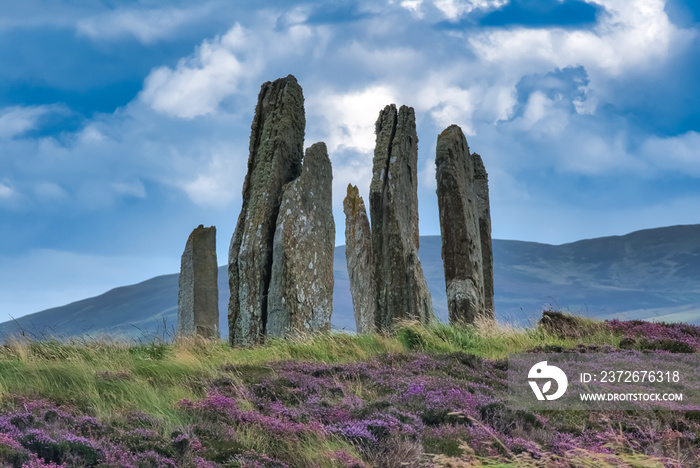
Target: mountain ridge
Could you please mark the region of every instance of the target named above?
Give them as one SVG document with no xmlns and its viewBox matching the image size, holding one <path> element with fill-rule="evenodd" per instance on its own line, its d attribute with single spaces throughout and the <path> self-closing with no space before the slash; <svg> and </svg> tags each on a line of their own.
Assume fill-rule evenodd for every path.
<svg viewBox="0 0 700 468">
<path fill-rule="evenodd" d="M 651 319 L 700 323 L 700 225 L 679 225 L 637 231 L 624 235 L 587 239 L 556 245 L 525 241 L 493 239 L 497 319 L 521 325 L 536 321 L 544 308 L 562 309 L 597 318 Z M 155 277 L 135 284 L 114 288 L 100 295 L 31 314 L 0 324 L 0 337 L 5 338 L 22 333 L 37 338 L 52 336 L 121 336 L 147 339 L 154 336 L 172 338 L 176 326 L 178 273 Z M 438 319 L 448 320 L 439 236 L 420 236 L 420 257 Z M 354 331 L 354 320 L 345 259 L 345 246 L 337 246 L 334 255 L 334 310 L 331 318 L 333 329 Z M 227 329 L 228 284 L 226 266 L 220 266 L 219 273 L 220 326 L 224 335 Z"/>
</svg>

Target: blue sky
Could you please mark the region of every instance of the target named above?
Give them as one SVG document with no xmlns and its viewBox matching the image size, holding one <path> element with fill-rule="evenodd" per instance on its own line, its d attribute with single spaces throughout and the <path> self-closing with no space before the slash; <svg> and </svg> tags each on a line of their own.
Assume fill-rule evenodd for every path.
<svg viewBox="0 0 700 468">
<path fill-rule="evenodd" d="M 334 170 L 334 207 L 338 245 L 343 242 L 342 198 L 348 183 L 358 184 L 365 198 L 371 177 L 374 123 L 380 109 L 391 102 L 415 107 L 418 125 L 420 225 L 422 235 L 439 234 L 433 155 L 438 132 L 454 122 L 465 130 L 471 150 L 482 154 L 490 177 L 494 237 L 560 243 L 666 225 L 700 223 L 700 92 L 700 7 L 693 0 L 417 0 L 302 2 L 113 0 L 97 2 L 23 0 L 0 5 L 0 321 L 59 305 L 162 274 L 177 272 L 186 237 L 197 224 L 217 225 L 219 264 L 224 264 L 240 206 L 251 119 L 260 83 L 292 73 L 304 88 L 307 114 L 306 147 L 319 140 L 327 142 Z"/>
</svg>

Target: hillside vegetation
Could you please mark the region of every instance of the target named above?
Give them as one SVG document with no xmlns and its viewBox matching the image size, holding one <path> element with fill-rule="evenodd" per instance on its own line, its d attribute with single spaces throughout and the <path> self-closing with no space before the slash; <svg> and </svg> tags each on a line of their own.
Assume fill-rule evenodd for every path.
<svg viewBox="0 0 700 468">
<path fill-rule="evenodd" d="M 658 350 L 693 352 L 700 348 L 700 329 L 694 326 L 612 321 L 600 322 L 555 314 L 553 325 L 522 329 L 499 326 L 461 326 L 401 324 L 392 335 L 366 335 L 328 334 L 291 341 L 273 340 L 263 346 L 233 350 L 224 342 L 194 340 L 175 343 L 130 344 L 100 341 L 45 342 L 11 341 L 0 348 L 0 460 L 4 466 L 208 467 L 591 466 L 695 466 L 700 445 L 700 417 L 697 412 L 533 412 L 509 408 L 505 405 L 507 353 L 534 351 L 614 352 L 620 345 L 641 351 Z"/>
</svg>

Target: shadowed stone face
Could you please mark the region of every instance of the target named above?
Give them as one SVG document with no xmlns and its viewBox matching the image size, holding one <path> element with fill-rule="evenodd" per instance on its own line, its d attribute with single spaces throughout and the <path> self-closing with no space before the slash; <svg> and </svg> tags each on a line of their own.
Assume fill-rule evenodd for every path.
<svg viewBox="0 0 700 468">
<path fill-rule="evenodd" d="M 370 187 L 370 208 L 374 272 L 377 298 L 376 325 L 378 329 L 388 329 L 396 319 L 414 319 L 426 323 L 434 319 L 431 299 L 418 256 L 419 238 L 418 223 L 417 176 L 417 141 L 414 109 L 402 105 L 398 113 L 394 104 L 381 111 L 375 126 L 376 142 L 373 164 L 373 177 Z"/>
<path fill-rule="evenodd" d="M 178 307 L 178 335 L 185 336 L 197 335 L 207 338 L 220 339 L 219 326 L 218 291 L 217 279 L 218 275 L 218 270 L 216 250 L 216 230 L 214 226 L 207 228 L 201 225 L 190 234 L 183 254 L 181 258 L 181 268 L 179 280 Z"/>
<path fill-rule="evenodd" d="M 436 150 L 436 178 L 442 242 L 442 253 L 445 275 L 449 317 L 451 323 L 464 322 L 472 324 L 477 317 L 493 317 L 493 278 L 490 230 L 490 216 L 488 208 L 488 190 L 485 170 L 479 156 L 474 157 L 470 154 L 466 139 L 460 127 L 453 125 L 443 131 L 438 138 Z M 485 275 L 487 271 L 489 276 L 490 292 L 489 308 L 486 306 Z"/>
<path fill-rule="evenodd" d="M 346 221 L 345 233 L 346 247 L 345 252 L 357 333 L 359 334 L 372 332 L 375 328 L 376 304 L 375 284 L 372 274 L 373 263 L 372 248 L 372 240 L 369 221 L 367 215 L 365 206 L 357 187 L 349 184 L 347 188 L 347 194 L 343 204 Z"/>
<path fill-rule="evenodd" d="M 252 125 L 249 151 L 248 170 L 243 186 L 242 207 L 229 249 L 229 283 L 231 295 L 229 305 L 229 332 L 231 345 L 243 345 L 261 342 L 266 332 L 268 316 L 268 292 L 271 275 L 273 255 L 273 240 L 283 186 L 301 175 L 305 121 L 303 92 L 295 78 L 291 75 L 262 85 Z"/>
<path fill-rule="evenodd" d="M 272 269 L 268 300 L 267 334 L 271 336 L 287 336 L 299 332 L 329 331 L 332 308 L 332 298 L 334 281 L 333 266 L 335 227 L 332 210 L 332 170 L 325 143 L 316 143 L 306 151 L 301 176 L 284 187 L 274 236 Z"/>
<path fill-rule="evenodd" d="M 493 249 L 492 244 L 488 175 L 481 157 L 478 153 L 472 153 L 474 168 L 474 184 L 476 195 L 479 214 L 479 228 L 482 256 L 484 291 L 484 304 L 486 315 L 493 317 L 495 312 L 494 297 Z"/>
</svg>

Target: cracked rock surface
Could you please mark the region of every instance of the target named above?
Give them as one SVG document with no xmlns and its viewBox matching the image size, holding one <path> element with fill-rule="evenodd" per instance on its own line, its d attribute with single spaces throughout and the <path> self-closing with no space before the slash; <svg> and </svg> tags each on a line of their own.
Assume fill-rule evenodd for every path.
<svg viewBox="0 0 700 468">
<path fill-rule="evenodd" d="M 229 338 L 232 345 L 246 345 L 262 342 L 266 333 L 268 314 L 268 292 L 270 283 L 273 257 L 273 241 L 283 186 L 301 175 L 305 126 L 304 101 L 302 89 L 293 75 L 272 82 L 266 82 L 261 87 L 251 129 L 248 166 L 242 193 L 242 207 L 229 249 L 229 285 L 231 294 L 228 311 L 229 327 Z"/>
<path fill-rule="evenodd" d="M 382 110 L 375 125 L 376 141 L 373 164 L 373 178 L 371 183 L 369 200 L 372 234 L 373 267 L 377 300 L 375 323 L 379 330 L 390 328 L 396 319 L 414 319 L 426 324 L 434 319 L 431 298 L 418 255 L 419 241 L 417 185 L 417 139 L 414 109 L 403 105 L 398 111 L 393 103 Z"/>
<path fill-rule="evenodd" d="M 329 331 L 334 285 L 333 262 L 335 239 L 335 226 L 332 209 L 332 170 L 325 143 L 317 143 L 306 150 L 300 177 L 284 186 L 273 244 L 273 259 L 268 301 L 267 335 L 272 336 L 286 336 L 301 332 Z"/>
</svg>

